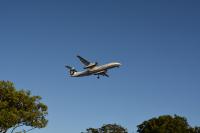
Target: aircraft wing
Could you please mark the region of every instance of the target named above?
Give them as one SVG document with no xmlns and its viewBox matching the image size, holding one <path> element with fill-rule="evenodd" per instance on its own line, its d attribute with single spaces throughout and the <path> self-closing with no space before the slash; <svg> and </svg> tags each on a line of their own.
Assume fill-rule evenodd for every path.
<svg viewBox="0 0 200 133">
<path fill-rule="evenodd" d="M 100 75 L 104 76 L 109 77 L 109 74 L 108 76 L 107 71 L 100 71 L 100 72 L 93 74 L 96 75 Z"/>
<path fill-rule="evenodd" d="M 109 77 L 109 75 L 105 72 L 104 72 L 100 74 L 107 77 Z"/>
<path fill-rule="evenodd" d="M 77 56 L 83 65 L 87 66 L 91 63 L 89 61 L 78 55 Z"/>
</svg>

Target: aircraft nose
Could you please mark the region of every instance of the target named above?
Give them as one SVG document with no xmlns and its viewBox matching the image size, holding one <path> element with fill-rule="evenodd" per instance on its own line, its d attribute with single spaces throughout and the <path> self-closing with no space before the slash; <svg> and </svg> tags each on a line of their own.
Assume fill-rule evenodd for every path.
<svg viewBox="0 0 200 133">
<path fill-rule="evenodd" d="M 121 66 L 122 64 L 117 62 L 116 64 L 117 66 Z"/>
</svg>

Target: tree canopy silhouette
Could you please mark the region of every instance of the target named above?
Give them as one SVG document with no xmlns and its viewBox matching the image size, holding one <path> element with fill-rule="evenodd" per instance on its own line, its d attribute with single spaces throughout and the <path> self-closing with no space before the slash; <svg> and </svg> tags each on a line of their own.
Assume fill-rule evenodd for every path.
<svg viewBox="0 0 200 133">
<path fill-rule="evenodd" d="M 48 107 L 44 104 L 40 102 L 41 98 L 40 96 L 31 96 L 31 95 L 30 91 L 21 90 L 17 91 L 13 83 L 9 81 L 0 81 L 0 132 L 2 133 L 6 133 L 9 131 L 12 133 L 19 127 L 30 127 L 29 132 L 31 129 L 38 128 L 44 128 L 47 124 L 48 120 L 46 118 Z"/>
<path fill-rule="evenodd" d="M 186 118 L 176 115 L 172 116 L 168 115 L 162 115 L 164 116 L 160 116 L 157 118 L 153 118 L 147 121 L 145 121 L 141 124 L 137 126 L 138 128 L 137 132 L 140 133 L 200 133 L 199 127 L 192 128 L 188 123 Z"/>
<path fill-rule="evenodd" d="M 90 128 L 86 129 L 87 132 L 85 133 L 129 133 L 126 131 L 128 130 L 123 127 L 119 125 L 115 124 L 107 124 L 105 125 L 104 125 L 100 128 L 95 129 L 97 128 Z"/>
</svg>

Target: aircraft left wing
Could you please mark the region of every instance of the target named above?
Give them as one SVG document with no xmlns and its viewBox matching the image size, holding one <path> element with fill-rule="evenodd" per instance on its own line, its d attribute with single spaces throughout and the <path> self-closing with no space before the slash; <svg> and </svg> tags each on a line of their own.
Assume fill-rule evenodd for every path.
<svg viewBox="0 0 200 133">
<path fill-rule="evenodd" d="M 90 65 L 90 62 L 82 57 L 78 55 L 77 56 L 83 65 L 87 66 Z"/>
</svg>

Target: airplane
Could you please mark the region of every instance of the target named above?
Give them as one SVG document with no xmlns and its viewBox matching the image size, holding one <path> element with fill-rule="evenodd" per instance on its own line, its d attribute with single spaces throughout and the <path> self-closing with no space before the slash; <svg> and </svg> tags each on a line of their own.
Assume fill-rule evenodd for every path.
<svg viewBox="0 0 200 133">
<path fill-rule="evenodd" d="M 100 75 L 108 77 L 110 76 L 107 74 L 107 70 L 110 69 L 117 67 L 120 67 L 121 65 L 121 63 L 117 62 L 112 62 L 107 64 L 101 65 L 99 66 L 97 62 L 91 62 L 78 55 L 77 56 L 77 57 L 84 66 L 84 69 L 87 69 L 83 71 L 79 71 L 79 72 L 73 67 L 67 65 L 65 66 L 69 71 L 70 76 L 73 77 L 80 77 L 93 75 L 97 75 L 98 80 L 100 77 Z"/>
</svg>

